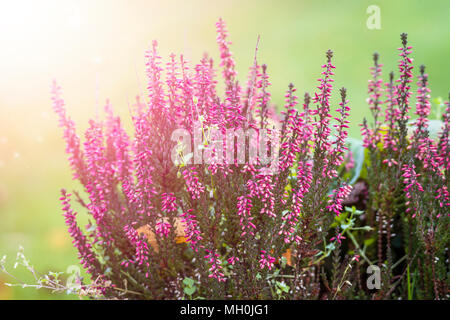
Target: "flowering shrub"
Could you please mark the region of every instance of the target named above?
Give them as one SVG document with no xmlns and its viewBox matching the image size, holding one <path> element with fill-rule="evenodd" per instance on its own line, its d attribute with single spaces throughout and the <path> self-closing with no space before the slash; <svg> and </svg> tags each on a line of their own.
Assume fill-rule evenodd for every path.
<svg viewBox="0 0 450 320">
<path fill-rule="evenodd" d="M 278 117 L 270 102 L 268 67 L 253 61 L 246 86 L 239 84 L 224 22 L 216 23 L 224 89 L 223 97 L 219 96 L 213 60 L 206 56 L 192 68 L 183 56 L 171 55 L 164 69 L 155 42 L 147 53 L 148 96 L 145 103 L 139 96 L 132 112 L 134 133 L 131 139 L 107 102 L 104 120 L 90 120 L 83 144 L 76 133 L 74 124 L 66 112 L 58 84 L 53 84 L 53 104 L 64 132 L 71 168 L 84 189 L 84 195 L 62 189 L 61 198 L 65 220 L 83 266 L 98 286 L 102 279 L 101 293 L 108 298 L 159 299 L 199 298 L 218 299 L 310 299 L 448 297 L 448 234 L 449 106 L 444 116 L 444 128 L 437 143 L 428 136 L 429 90 L 423 68 L 419 79 L 413 136 L 408 135 L 412 72 L 411 48 L 406 45 L 406 35 L 402 35 L 403 45 L 400 51 L 399 80 L 395 82 L 392 74 L 384 90 L 377 54 L 369 86 L 369 104 L 374 117 L 374 125 L 363 124 L 365 155 L 363 171 L 357 172 L 353 153 L 346 142 L 350 108 L 345 87 L 339 90 L 340 102 L 336 109 L 331 104 L 334 70 L 332 50 L 327 52 L 316 92 L 311 96 L 305 92 L 301 109 L 294 85 L 289 84 L 282 117 Z M 376 263 L 382 270 L 381 287 L 376 291 L 366 285 L 366 267 Z M 71 201 L 79 201 L 93 221 L 83 229 L 78 225 Z M 385 121 L 381 120 L 385 106 Z"/>
<path fill-rule="evenodd" d="M 407 266 L 404 272 L 407 276 L 406 291 L 409 297 L 426 298 L 448 298 L 449 286 L 448 270 L 449 260 L 449 208 L 450 204 L 449 189 L 450 150 L 449 131 L 450 106 L 448 101 L 443 116 L 443 126 L 438 138 L 434 140 L 430 136 L 429 128 L 430 122 L 428 118 L 431 108 L 427 74 L 422 64 L 418 78 L 415 111 L 416 119 L 410 122 L 409 110 L 413 107 L 409 100 L 412 94 L 411 83 L 413 78 L 412 69 L 412 47 L 407 45 L 407 34 L 401 34 L 402 46 L 399 50 L 399 79 L 394 82 L 393 72 L 383 90 L 383 82 L 381 78 L 381 66 L 378 62 L 378 55 L 374 55 L 373 77 L 369 82 L 370 97 L 368 101 L 374 117 L 373 127 L 369 129 L 366 121 L 363 125 L 364 144 L 367 149 L 370 163 L 367 170 L 367 181 L 370 193 L 366 219 L 370 219 L 377 224 L 377 260 L 385 275 L 380 294 L 389 294 L 392 276 L 396 265 L 394 261 L 404 254 Z M 385 105 L 385 122 L 380 121 L 382 114 L 381 105 Z M 408 134 L 408 127 L 411 123 L 412 134 Z M 381 99 L 383 91 L 386 95 L 386 100 Z"/>
</svg>

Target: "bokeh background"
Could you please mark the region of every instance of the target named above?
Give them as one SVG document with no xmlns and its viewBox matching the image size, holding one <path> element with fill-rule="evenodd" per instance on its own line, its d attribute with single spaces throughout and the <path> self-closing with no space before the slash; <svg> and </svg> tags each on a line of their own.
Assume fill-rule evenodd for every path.
<svg viewBox="0 0 450 320">
<path fill-rule="evenodd" d="M 79 187 L 72 180 L 56 118 L 51 109 L 50 94 L 51 80 L 56 78 L 62 86 L 68 109 L 81 131 L 86 127 L 88 118 L 94 117 L 108 97 L 119 114 L 129 120 L 128 106 L 145 87 L 144 52 L 154 38 L 158 40 L 162 57 L 182 53 L 195 64 L 205 51 L 218 60 L 214 24 L 220 16 L 227 22 L 241 82 L 246 81 L 248 68 L 252 63 L 257 36 L 261 37 L 258 59 L 260 63 L 266 63 L 271 77 L 273 102 L 281 106 L 287 85 L 292 81 L 301 92 L 313 92 L 325 58 L 324 53 L 330 47 L 335 53 L 336 87 L 347 86 L 352 110 L 350 135 L 359 139 L 358 123 L 370 113 L 365 103 L 371 56 L 375 51 L 379 52 L 386 73 L 395 69 L 400 32 L 407 32 L 414 51 L 415 65 L 427 65 L 433 98 L 446 97 L 450 88 L 449 78 L 450 66 L 450 4 L 448 0 L 368 1 L 299 1 L 190 0 L 186 1 L 116 0 L 14 0 L 0 0 L 0 256 L 7 255 L 8 266 L 12 267 L 19 245 L 23 246 L 27 257 L 38 271 L 66 271 L 68 266 L 77 264 L 77 257 L 66 231 L 59 204 L 59 190 L 64 187 L 70 190 Z M 72 299 L 77 297 L 63 294 L 52 294 L 43 290 L 11 288 L 2 283 L 15 281 L 0 272 L 0 299 Z M 369 16 L 366 12 L 369 5 L 378 5 L 381 13 L 381 30 L 369 30 L 365 24 Z M 21 267 L 11 270 L 21 280 L 32 283 L 32 277 Z"/>
</svg>

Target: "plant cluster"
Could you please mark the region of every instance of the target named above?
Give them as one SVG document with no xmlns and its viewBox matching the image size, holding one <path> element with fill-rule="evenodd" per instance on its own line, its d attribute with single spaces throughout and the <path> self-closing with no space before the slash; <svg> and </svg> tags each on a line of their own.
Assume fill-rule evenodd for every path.
<svg viewBox="0 0 450 320">
<path fill-rule="evenodd" d="M 92 278 L 106 298 L 152 299 L 337 299 L 360 298 L 448 298 L 449 282 L 448 272 L 449 170 L 450 166 L 449 133 L 450 108 L 447 102 L 441 135 L 435 141 L 428 135 L 428 120 L 430 101 L 427 76 L 422 68 L 419 78 L 414 122 L 409 121 L 412 74 L 411 48 L 407 44 L 406 35 L 402 35 L 398 81 L 391 72 L 389 81 L 383 86 L 378 54 L 374 56 L 373 78 L 369 82 L 369 103 L 374 120 L 372 125 L 363 123 L 364 155 L 355 159 L 356 149 L 348 144 L 347 133 L 350 108 L 346 88 L 339 89 L 340 103 L 335 109 L 331 102 L 334 77 L 333 52 L 327 51 L 318 86 L 313 95 L 305 93 L 300 103 L 294 85 L 290 84 L 285 94 L 286 103 L 280 117 L 270 102 L 268 67 L 257 63 L 256 55 L 245 86 L 239 83 L 224 21 L 216 23 L 224 93 L 220 95 L 213 60 L 206 55 L 192 68 L 184 57 L 172 55 L 164 68 L 155 41 L 146 55 L 148 97 L 138 97 L 132 112 L 134 131 L 131 138 L 107 102 L 104 119 L 90 120 L 83 143 L 76 132 L 74 123 L 66 112 L 59 86 L 55 83 L 52 90 L 54 110 L 59 116 L 74 177 L 80 181 L 84 193 L 62 191 L 61 199 L 65 220 L 82 265 Z M 251 131 L 258 137 L 265 135 L 269 158 L 277 160 L 276 170 L 271 170 L 260 152 L 250 160 L 252 150 L 260 150 L 250 135 L 238 133 Z M 84 228 L 78 224 L 72 201 L 77 201 L 89 213 L 90 223 Z M 379 288 L 368 287 L 367 266 L 378 266 L 381 276 Z M 174 138 L 174 133 L 181 129 L 189 137 L 188 141 Z M 218 143 L 217 134 L 230 137 Z M 197 160 L 206 158 L 214 160 L 206 163 Z"/>
<path fill-rule="evenodd" d="M 431 111 L 430 92 L 425 66 L 421 66 L 417 81 L 416 103 L 414 113 L 415 119 L 411 120 L 410 111 L 414 105 L 409 101 L 413 93 L 411 86 L 413 80 L 412 47 L 407 45 L 407 34 L 401 34 L 402 45 L 399 49 L 399 79 L 394 81 L 394 73 L 390 73 L 388 82 L 384 83 L 381 77 L 382 68 L 377 54 L 374 55 L 374 65 L 372 69 L 372 78 L 369 82 L 369 97 L 368 102 L 373 115 L 373 124 L 369 127 L 366 121 L 361 125 L 367 154 L 367 173 L 366 180 L 369 191 L 367 211 L 367 217 L 376 228 L 377 236 L 376 257 L 383 274 L 380 296 L 392 294 L 392 280 L 397 278 L 408 298 L 433 298 L 437 299 L 448 298 L 449 292 L 449 210 L 449 185 L 450 153 L 449 130 L 450 107 L 448 101 L 442 117 L 442 129 L 437 138 L 431 137 L 429 128 L 432 124 L 429 117 Z M 405 260 L 403 264 L 394 263 L 404 256 Z"/>
</svg>

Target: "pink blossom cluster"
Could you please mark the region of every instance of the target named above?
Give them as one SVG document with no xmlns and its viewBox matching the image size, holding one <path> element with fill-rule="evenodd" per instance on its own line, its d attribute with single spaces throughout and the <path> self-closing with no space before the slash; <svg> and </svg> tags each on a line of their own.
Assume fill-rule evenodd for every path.
<svg viewBox="0 0 450 320">
<path fill-rule="evenodd" d="M 163 193 L 161 197 L 162 197 L 162 210 L 166 212 L 174 212 L 176 211 L 178 207 L 176 203 L 176 199 L 177 200 L 173 193 Z"/>
<path fill-rule="evenodd" d="M 190 209 L 189 210 L 181 215 L 182 219 L 183 224 L 184 223 L 185 227 L 185 231 L 186 235 L 185 236 L 191 247 L 194 251 L 198 251 L 199 248 L 197 244 L 201 242 L 204 239 L 201 235 L 201 231 L 199 230 L 198 223 L 196 219 L 196 216 L 192 214 L 194 210 Z"/>
<path fill-rule="evenodd" d="M 353 188 L 351 185 L 345 184 L 333 191 L 333 192 L 330 196 L 327 207 L 326 207 L 329 211 L 333 212 L 338 216 L 339 216 L 343 209 L 343 207 L 342 203 L 350 194 Z"/>
<path fill-rule="evenodd" d="M 269 254 L 264 250 L 261 250 L 259 264 L 260 262 L 260 268 L 263 269 L 267 267 L 270 271 L 274 266 L 274 262 L 275 264 L 276 259 Z"/>
<path fill-rule="evenodd" d="M 407 46 L 407 34 L 403 33 L 401 36 L 403 46 L 397 49 L 401 52 L 399 54 L 400 58 L 398 67 L 399 67 L 400 78 L 397 80 L 398 84 L 395 89 L 396 89 L 397 103 L 400 109 L 400 121 L 406 121 L 409 119 L 408 112 L 410 108 L 409 99 L 411 97 L 410 84 L 412 81 L 413 76 L 412 71 L 413 67 L 412 62 L 414 61 L 410 57 L 412 50 L 412 46 Z"/>
<path fill-rule="evenodd" d="M 188 168 L 183 171 L 183 175 L 185 179 L 188 192 L 190 192 L 191 195 L 193 200 L 199 199 L 201 194 L 203 193 L 205 188 L 204 187 L 199 180 L 198 175 L 198 173 L 195 168 Z"/>
<path fill-rule="evenodd" d="M 341 234 L 343 233 L 337 233 L 337 235 L 331 238 L 330 241 L 333 241 L 331 242 L 335 241 L 339 244 L 342 244 L 342 240 L 347 238 Z"/>
<path fill-rule="evenodd" d="M 77 239 L 87 267 L 94 255 L 88 252 L 93 245 L 103 246 L 110 260 L 101 266 L 104 270 L 118 262 L 121 266 L 130 267 L 137 275 L 146 277 L 162 275 L 155 266 L 173 267 L 171 252 L 182 252 L 173 242 L 183 236 L 194 255 L 196 263 L 204 262 L 211 277 L 222 283 L 226 278 L 221 261 L 231 254 L 230 265 L 242 265 L 250 256 L 262 268 L 272 269 L 277 258 L 259 249 L 271 247 L 277 240 L 288 246 L 294 244 L 299 245 L 303 242 L 302 217 L 320 214 L 339 214 L 343 209 L 342 202 L 349 192 L 349 186 L 339 188 L 332 200 L 326 197 L 336 181 L 347 150 L 346 144 L 349 110 L 346 89 L 341 89 L 341 101 L 336 110 L 338 115 L 334 119 L 331 115 L 331 99 L 334 68 L 331 49 L 326 54 L 326 60 L 313 100 L 308 93 L 299 109 L 295 85 L 288 86 L 283 117 L 278 117 L 271 101 L 269 73 L 266 65 L 258 66 L 256 52 L 245 89 L 239 84 L 225 24 L 221 19 L 216 25 L 225 94 L 220 98 L 213 60 L 205 55 L 197 65 L 191 66 L 185 57 L 172 54 L 164 66 L 158 52 L 158 44 L 155 40 L 146 53 L 147 97 L 138 97 L 130 111 L 134 132 L 129 135 L 108 100 L 105 107 L 105 117 L 91 120 L 82 144 L 76 133 L 73 121 L 67 116 L 58 84 L 53 85 L 53 105 L 64 131 L 66 149 L 75 178 L 81 180 L 87 199 L 78 199 L 88 210 L 93 219 L 88 237 L 83 238 L 81 230 L 74 227 L 75 217 L 67 213 L 73 235 Z M 172 139 L 173 133 L 179 129 L 185 130 L 195 139 L 194 129 L 200 127 L 200 147 L 185 153 L 180 148 L 183 158 L 205 156 L 214 141 L 212 129 L 223 135 L 230 129 L 245 131 L 252 128 L 259 137 L 266 133 L 273 138 L 281 131 L 279 150 L 270 139 L 267 157 L 279 161 L 279 171 L 270 172 L 262 157 L 243 163 L 229 160 L 225 154 L 238 152 L 237 146 L 227 140 L 224 146 L 224 162 L 205 165 L 194 162 L 174 164 L 171 153 L 180 142 Z M 248 157 L 250 150 L 256 147 L 250 137 L 241 142 Z M 241 249 L 255 241 L 261 243 L 258 249 Z M 149 228 L 147 237 L 143 237 L 137 230 L 144 226 Z M 229 243 L 234 247 L 226 253 L 220 243 Z M 221 150 L 212 148 L 212 155 L 217 155 Z M 156 249 L 152 243 L 163 244 Z M 177 221 L 181 221 L 182 227 L 178 228 Z"/>
<path fill-rule="evenodd" d="M 410 202 L 417 199 L 413 199 L 413 191 L 423 192 L 424 190 L 418 179 L 420 175 L 416 173 L 415 169 L 415 165 L 411 164 L 410 166 L 405 164 L 403 168 L 403 175 L 405 187 L 406 196 L 409 200 L 405 203 L 408 206 L 407 211 L 413 211 L 412 217 L 416 217 L 416 214 L 420 214 L 420 208 L 418 208 L 419 204 L 416 200 L 415 203 Z M 412 207 L 409 205 L 413 205 Z"/>
<path fill-rule="evenodd" d="M 374 66 L 370 68 L 372 77 L 369 81 L 368 88 L 369 97 L 367 101 L 371 111 L 374 119 L 374 123 L 373 128 L 368 128 L 367 125 L 363 125 L 363 132 L 364 147 L 376 148 L 376 146 L 381 140 L 379 129 L 380 129 L 381 121 L 379 117 L 382 111 L 382 103 L 383 105 L 382 97 L 383 91 L 382 84 L 383 86 L 382 73 L 382 66 L 384 65 L 378 63 L 379 56 L 376 52 L 373 57 L 374 61 Z"/>
<path fill-rule="evenodd" d="M 419 77 L 417 84 L 418 87 L 417 92 L 417 98 L 416 109 L 415 114 L 419 117 L 414 121 L 415 129 L 413 136 L 419 152 L 418 158 L 422 160 L 427 152 L 427 146 L 432 142 L 428 136 L 428 124 L 429 122 L 428 117 L 431 111 L 430 94 L 431 90 L 427 87 L 428 83 L 428 75 L 424 73 L 425 67 L 421 65 L 421 74 Z"/>
<path fill-rule="evenodd" d="M 161 221 L 157 221 L 155 227 L 156 234 L 160 235 L 161 236 L 168 237 L 172 226 L 169 222 L 162 220 L 163 221 L 159 220 Z"/>
<path fill-rule="evenodd" d="M 331 131 L 330 121 L 332 117 L 330 113 L 330 99 L 333 86 L 332 85 L 334 72 L 335 66 L 331 63 L 333 55 L 333 53 L 330 49 L 327 53 L 327 63 L 321 67 L 325 69 L 322 73 L 322 77 L 317 80 L 321 83 L 317 88 L 319 92 L 315 94 L 313 101 L 319 106 L 311 114 L 318 120 L 314 122 L 315 130 L 315 135 L 313 139 L 314 145 L 317 150 L 321 150 L 322 153 L 327 153 L 331 148 L 331 140 L 329 139 Z M 323 157 L 322 172 L 323 177 L 328 176 L 329 169 L 329 165 L 331 165 L 326 157 Z"/>
<path fill-rule="evenodd" d="M 222 272 L 223 268 L 221 265 L 221 260 L 219 259 L 220 255 L 217 253 L 210 250 L 206 249 L 206 253 L 207 253 L 204 258 L 206 259 L 210 266 L 209 271 L 210 272 L 209 277 L 217 279 L 220 282 L 225 282 L 226 280 L 224 273 Z"/>
<path fill-rule="evenodd" d="M 99 264 L 92 250 L 92 246 L 85 235 L 82 232 L 76 221 L 76 217 L 77 213 L 73 211 L 71 207 L 70 200 L 71 194 L 67 193 L 65 189 L 62 189 L 61 192 L 62 196 L 60 198 L 62 205 L 62 209 L 64 213 L 65 222 L 68 227 L 69 233 L 73 240 L 72 241 L 73 244 L 78 251 L 79 258 L 81 263 L 86 270 L 90 273 L 94 275 L 99 275 Z"/>
<path fill-rule="evenodd" d="M 398 80 L 392 72 L 383 87 L 382 70 L 378 55 L 374 55 L 367 101 L 374 117 L 373 125 L 364 120 L 362 127 L 364 154 L 363 162 L 367 175 L 361 174 L 357 183 L 364 186 L 362 192 L 347 181 L 350 169 L 360 167 L 347 145 L 350 109 L 346 88 L 340 88 L 340 101 L 334 106 L 332 101 L 334 76 L 333 52 L 328 50 L 314 94 L 305 93 L 301 104 L 293 84 L 288 84 L 283 111 L 278 115 L 272 101 L 268 66 L 257 62 L 259 39 L 245 85 L 240 84 L 224 20 L 216 23 L 221 73 L 215 69 L 213 59 L 206 55 L 194 66 L 182 55 L 171 54 L 164 65 L 158 51 L 158 44 L 155 40 L 145 54 L 146 95 L 138 96 L 129 111 L 134 131 L 129 134 L 108 100 L 105 105 L 104 114 L 90 121 L 82 142 L 76 132 L 74 123 L 67 114 L 59 86 L 54 82 L 52 89 L 53 107 L 59 118 L 74 178 L 80 181 L 84 193 L 74 193 L 78 202 L 90 215 L 89 223 L 84 230 L 78 225 L 70 203 L 70 194 L 62 190 L 63 215 L 83 266 L 93 277 L 102 275 L 118 286 L 130 286 L 110 295 L 129 298 L 132 294 L 159 299 L 183 297 L 184 277 L 196 278 L 200 293 L 224 298 L 237 293 L 243 297 L 259 298 L 266 294 L 267 277 L 280 265 L 281 256 L 286 257 L 286 273 L 293 272 L 291 285 L 295 295 L 307 282 L 312 288 L 318 283 L 326 255 L 318 258 L 335 220 L 349 204 L 357 206 L 371 204 L 365 219 L 359 219 L 355 224 L 378 221 L 379 245 L 390 242 L 392 218 L 399 211 L 391 205 L 401 200 L 414 219 L 411 227 L 430 226 L 429 231 L 420 230 L 428 240 L 438 230 L 440 218 L 447 215 L 450 199 L 448 181 L 450 166 L 450 106 L 447 101 L 442 129 L 436 142 L 429 135 L 430 91 L 423 67 L 419 78 L 414 123 L 410 122 L 412 70 L 412 47 L 407 45 L 406 34 L 402 34 Z M 337 245 L 346 239 L 341 232 L 329 239 Z M 363 232 L 355 232 L 354 249 L 359 249 L 355 241 L 366 238 Z M 186 140 L 174 139 L 175 133 L 181 131 L 190 137 Z M 205 163 L 196 160 L 205 158 L 225 160 Z M 366 199 L 367 195 L 382 194 L 380 198 Z M 327 290 L 340 295 L 344 288 Z M 411 136 L 407 129 L 412 123 L 415 127 Z M 383 261 L 383 251 L 378 249 L 379 261 Z M 427 250 L 435 244 L 427 240 Z M 359 262 L 359 255 L 354 255 L 352 261 Z M 258 138 L 258 143 L 250 136 L 254 133 Z M 225 136 L 220 146 L 216 141 Z M 272 170 L 273 158 L 277 169 Z M 173 161 L 174 155 L 182 161 Z"/>
<path fill-rule="evenodd" d="M 122 263 L 123 266 L 127 267 L 131 264 L 138 266 L 142 266 L 146 269 L 145 276 L 147 278 L 149 277 L 149 273 L 148 269 L 150 266 L 149 259 L 150 255 L 150 251 L 148 242 L 141 236 L 138 233 L 131 225 L 125 225 L 124 230 L 129 241 L 135 249 L 135 253 L 134 258 L 123 262 Z"/>
</svg>

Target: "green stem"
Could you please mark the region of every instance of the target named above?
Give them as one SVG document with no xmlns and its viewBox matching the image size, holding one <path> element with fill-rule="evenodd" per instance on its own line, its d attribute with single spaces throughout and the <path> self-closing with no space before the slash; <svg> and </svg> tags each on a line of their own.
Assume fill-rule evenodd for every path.
<svg viewBox="0 0 450 320">
<path fill-rule="evenodd" d="M 366 253 L 362 250 L 361 249 L 356 240 L 351 232 L 347 229 L 345 233 L 347 233 L 350 238 L 355 246 L 356 247 L 363 258 L 369 265 L 373 265 L 373 263 L 367 257 L 365 254 Z"/>
<path fill-rule="evenodd" d="M 407 286 L 408 296 L 408 300 L 412 300 L 412 296 L 411 283 L 410 271 L 409 264 L 407 266 Z"/>
</svg>

